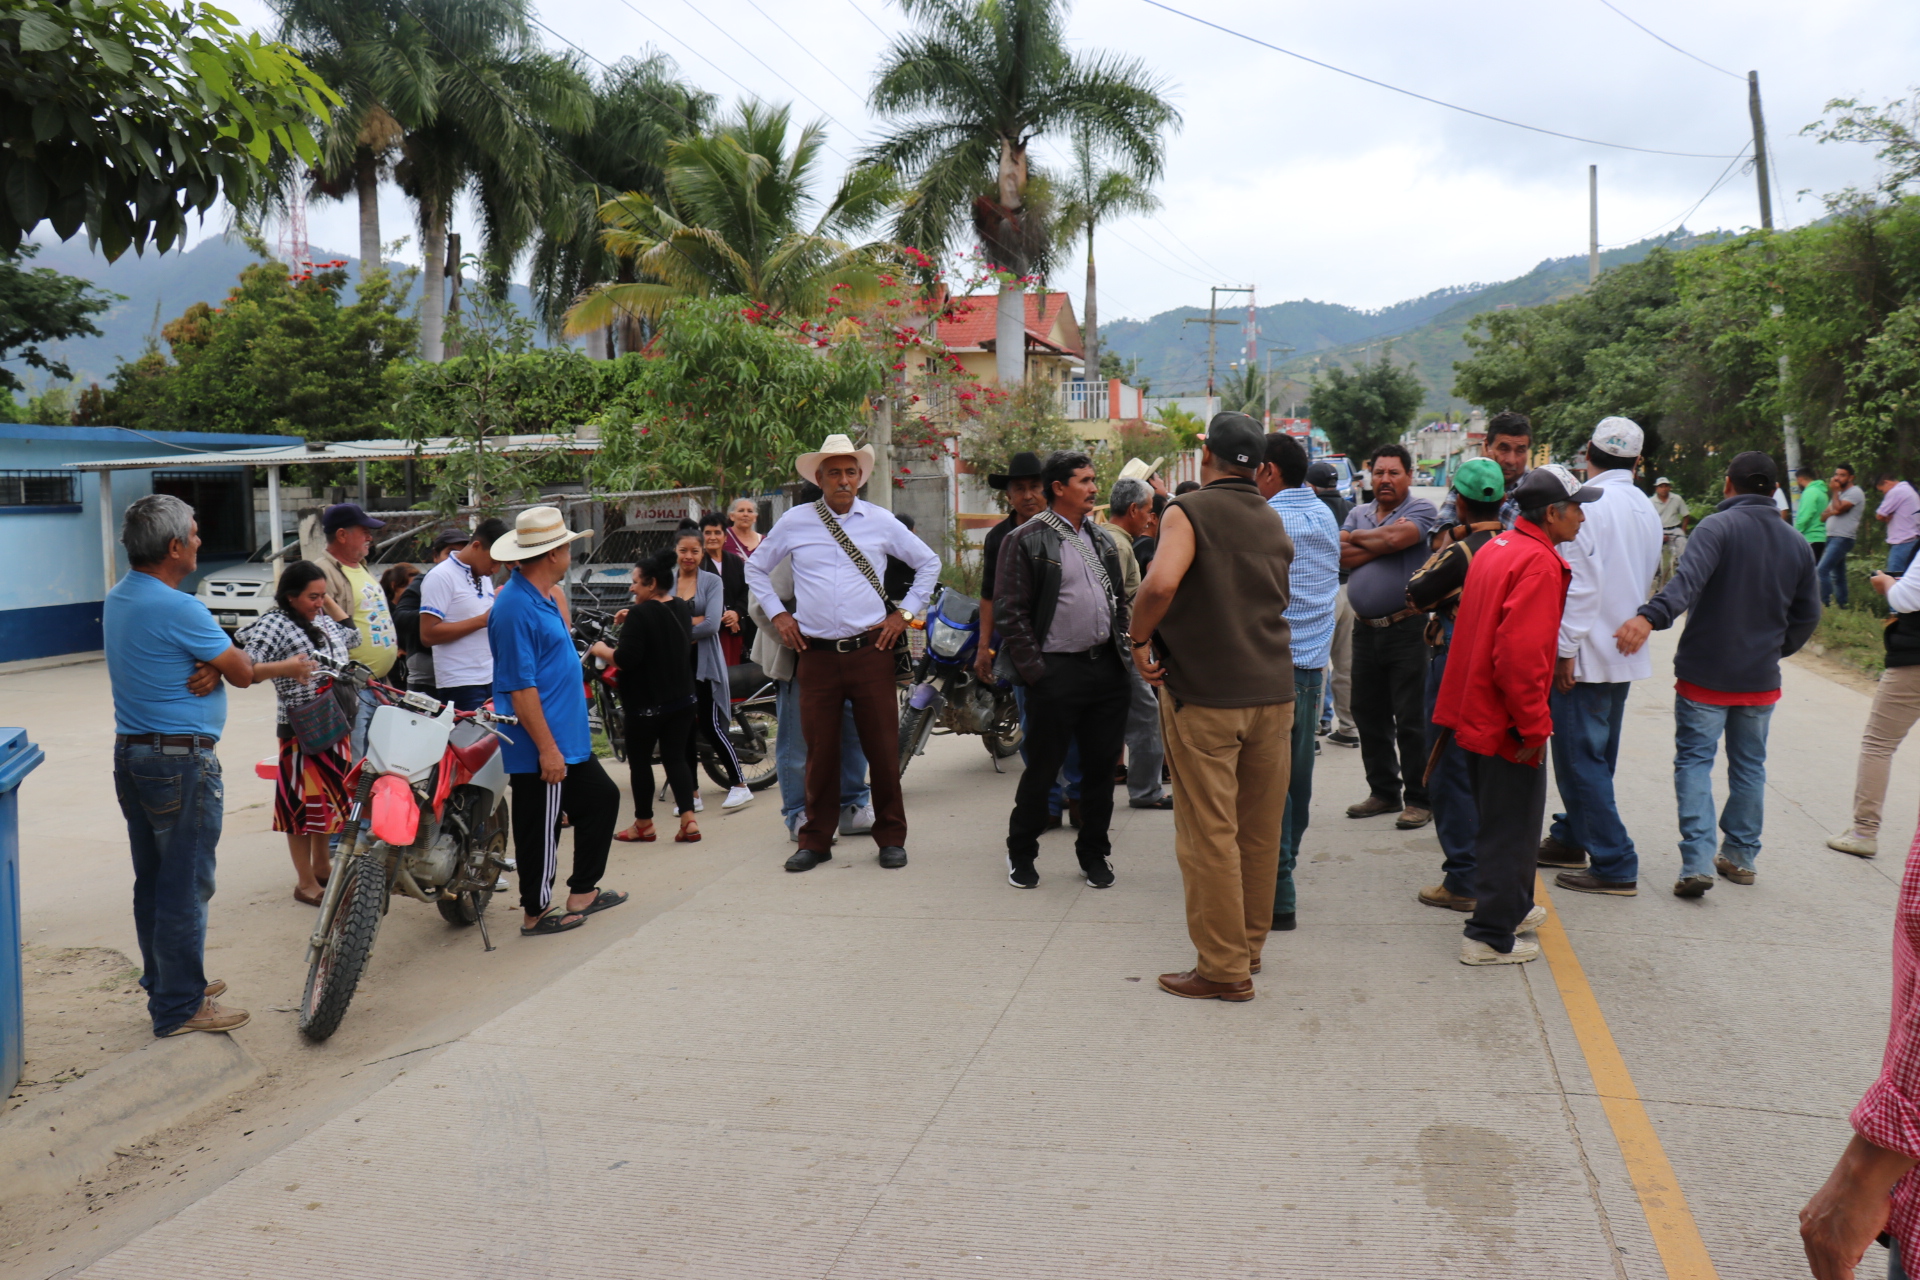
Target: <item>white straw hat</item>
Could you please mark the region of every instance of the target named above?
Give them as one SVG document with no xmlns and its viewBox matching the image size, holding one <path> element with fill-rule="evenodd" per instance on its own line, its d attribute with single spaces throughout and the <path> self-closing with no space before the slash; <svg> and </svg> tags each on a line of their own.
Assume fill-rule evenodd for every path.
<svg viewBox="0 0 1920 1280">
<path fill-rule="evenodd" d="M 576 540 L 592 536 L 592 530 L 576 532 L 568 530 L 562 512 L 554 506 L 538 506 L 524 510 L 517 515 L 514 530 L 495 541 L 490 549 L 491 558 L 499 561 L 514 562 L 533 558 Z"/>
<path fill-rule="evenodd" d="M 874 469 L 874 450 L 869 446 L 855 447 L 850 437 L 843 433 L 835 433 L 825 438 L 819 450 L 800 455 L 796 461 L 796 471 L 804 482 L 817 484 L 817 470 L 828 457 L 850 456 L 856 459 L 860 466 L 859 485 L 864 486 Z"/>
</svg>

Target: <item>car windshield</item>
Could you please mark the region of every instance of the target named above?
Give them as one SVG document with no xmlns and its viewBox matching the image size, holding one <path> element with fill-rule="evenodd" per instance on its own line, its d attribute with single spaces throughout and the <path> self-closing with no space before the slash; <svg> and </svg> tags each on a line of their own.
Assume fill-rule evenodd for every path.
<svg viewBox="0 0 1920 1280">
<path fill-rule="evenodd" d="M 264 563 L 274 558 L 274 544 L 270 541 L 261 544 L 247 559 L 247 563 Z M 299 542 L 296 538 L 280 548 L 283 558 L 291 560 L 299 558 Z"/>
</svg>

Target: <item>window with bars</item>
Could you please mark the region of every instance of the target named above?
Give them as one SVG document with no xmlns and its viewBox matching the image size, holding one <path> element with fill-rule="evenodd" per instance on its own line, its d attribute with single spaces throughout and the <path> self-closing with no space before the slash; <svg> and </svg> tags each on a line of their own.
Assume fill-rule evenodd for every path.
<svg viewBox="0 0 1920 1280">
<path fill-rule="evenodd" d="M 76 475 L 70 472 L 42 470 L 0 470 L 0 508 L 32 508 L 78 506 L 80 502 Z"/>
</svg>

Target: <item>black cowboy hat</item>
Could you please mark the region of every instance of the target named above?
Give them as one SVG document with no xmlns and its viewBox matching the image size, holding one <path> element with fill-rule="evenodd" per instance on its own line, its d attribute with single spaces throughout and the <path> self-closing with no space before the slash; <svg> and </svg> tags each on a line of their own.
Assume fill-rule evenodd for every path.
<svg viewBox="0 0 1920 1280">
<path fill-rule="evenodd" d="M 1008 472 L 1003 474 L 990 474 L 987 480 L 989 487 L 998 490 L 1005 490 L 1012 479 L 1019 478 L 1039 478 L 1043 470 L 1042 461 L 1035 452 L 1021 452 L 1013 455 L 1011 459 Z"/>
</svg>

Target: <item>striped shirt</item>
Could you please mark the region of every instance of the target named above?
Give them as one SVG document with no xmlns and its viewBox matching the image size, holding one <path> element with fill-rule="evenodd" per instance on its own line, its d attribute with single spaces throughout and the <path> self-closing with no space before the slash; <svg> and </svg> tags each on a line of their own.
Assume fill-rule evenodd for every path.
<svg viewBox="0 0 1920 1280">
<path fill-rule="evenodd" d="M 299 655 L 317 653 L 343 665 L 349 661 L 349 651 L 358 641 L 358 633 L 349 625 L 336 622 L 323 611 L 311 623 L 322 642 L 316 646 L 296 620 L 279 608 L 275 608 L 244 629 L 237 637 L 250 659 L 257 663 L 279 662 Z M 320 696 L 320 689 L 330 686 L 331 676 L 318 671 L 311 681 L 302 681 L 289 677 L 274 677 L 272 681 L 277 695 L 277 718 L 279 724 L 289 724 L 288 710 L 305 705 Z"/>
<path fill-rule="evenodd" d="M 1275 493 L 1267 502 L 1280 516 L 1295 549 L 1290 571 L 1290 597 L 1285 616 L 1290 628 L 1293 666 L 1304 669 L 1318 669 L 1327 666 L 1335 627 L 1335 606 L 1339 583 L 1340 533 L 1330 510 L 1311 487 L 1303 486 Z"/>
</svg>

